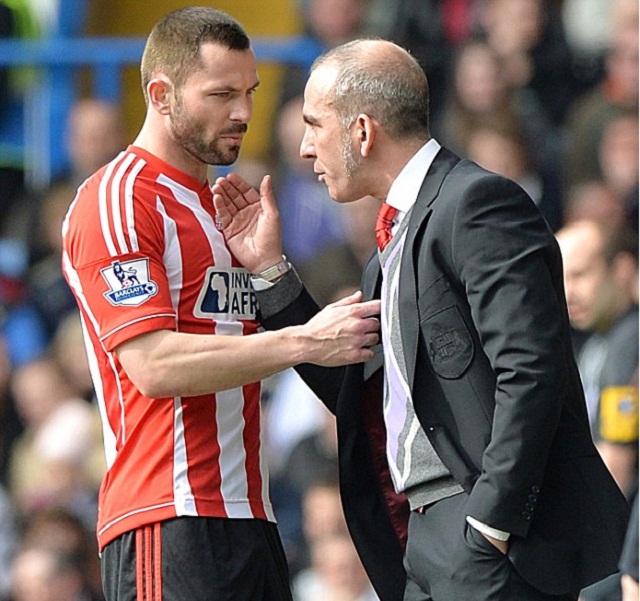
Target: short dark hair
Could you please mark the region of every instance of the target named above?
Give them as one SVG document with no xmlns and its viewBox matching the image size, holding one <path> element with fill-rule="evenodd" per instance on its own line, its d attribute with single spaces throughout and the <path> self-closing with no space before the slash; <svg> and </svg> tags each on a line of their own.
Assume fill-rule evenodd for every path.
<svg viewBox="0 0 640 601">
<path fill-rule="evenodd" d="M 628 225 L 624 224 L 622 226 L 612 227 L 611 225 L 599 223 L 602 234 L 602 256 L 607 264 L 611 265 L 618 256 L 622 254 L 626 254 L 631 256 L 636 262 L 638 259 L 638 237 Z"/>
<path fill-rule="evenodd" d="M 164 72 L 177 87 L 181 86 L 189 75 L 200 66 L 200 49 L 203 43 L 213 42 L 234 50 L 242 51 L 250 48 L 250 39 L 241 24 L 223 11 L 207 7 L 187 7 L 169 13 L 154 26 L 147 40 L 141 63 L 141 70 L 143 93 L 146 101 L 148 101 L 146 87 L 155 72 Z"/>
<path fill-rule="evenodd" d="M 426 75 L 418 62 L 405 50 L 388 42 L 390 51 L 379 52 L 366 47 L 366 42 L 382 40 L 357 39 L 332 49 L 317 59 L 311 67 L 312 72 L 321 66 L 336 65 L 338 72 L 327 102 L 336 111 L 343 126 L 348 128 L 361 112 L 377 120 L 390 136 L 397 138 L 418 137 L 425 139 L 429 138 L 429 88 Z"/>
</svg>

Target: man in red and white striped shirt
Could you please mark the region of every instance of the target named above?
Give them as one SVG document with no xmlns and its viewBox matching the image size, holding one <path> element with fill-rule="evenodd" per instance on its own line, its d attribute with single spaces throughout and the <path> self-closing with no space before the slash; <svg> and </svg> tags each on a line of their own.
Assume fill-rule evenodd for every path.
<svg viewBox="0 0 640 601">
<path fill-rule="evenodd" d="M 277 601 L 290 599 L 287 569 L 268 494 L 268 478 L 260 420 L 260 379 L 301 362 L 331 366 L 368 360 L 374 355 L 369 347 L 377 343 L 379 302 L 362 303 L 359 292 L 332 305 L 304 325 L 271 332 L 258 332 L 256 301 L 249 274 L 232 255 L 218 229 L 206 165 L 227 165 L 235 162 L 252 110 L 252 96 L 258 85 L 255 58 L 244 30 L 236 21 L 218 10 L 191 7 L 168 14 L 151 30 L 142 61 L 142 81 L 148 113 L 134 144 L 82 184 L 63 224 L 63 270 L 80 308 L 91 369 L 101 411 L 108 470 L 100 491 L 98 538 L 102 557 L 106 599 L 218 601 L 224 599 Z M 291 268 L 284 257 L 267 257 L 255 274 L 269 285 Z"/>
</svg>

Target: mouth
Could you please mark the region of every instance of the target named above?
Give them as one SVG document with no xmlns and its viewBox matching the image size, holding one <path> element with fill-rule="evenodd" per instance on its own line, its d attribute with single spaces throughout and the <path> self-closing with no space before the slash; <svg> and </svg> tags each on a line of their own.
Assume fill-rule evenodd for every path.
<svg viewBox="0 0 640 601">
<path fill-rule="evenodd" d="M 246 133 L 248 129 L 246 125 L 238 125 L 234 127 L 230 127 L 225 131 L 221 132 L 220 138 L 222 139 L 229 140 L 230 142 L 238 144 L 242 142 L 243 138 Z"/>
<path fill-rule="evenodd" d="M 221 138 L 230 142 L 234 144 L 241 144 L 242 141 L 244 136 L 242 135 L 227 135 L 225 136 L 221 136 Z"/>
<path fill-rule="evenodd" d="M 584 311 L 579 307 L 574 305 L 569 305 L 568 308 L 569 315 L 571 320 L 575 320 L 580 321 L 581 317 L 584 315 Z"/>
</svg>

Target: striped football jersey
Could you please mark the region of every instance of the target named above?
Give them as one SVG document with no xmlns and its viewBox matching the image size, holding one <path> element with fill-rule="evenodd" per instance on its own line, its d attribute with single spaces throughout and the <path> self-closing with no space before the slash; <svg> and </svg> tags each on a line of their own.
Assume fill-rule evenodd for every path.
<svg viewBox="0 0 640 601">
<path fill-rule="evenodd" d="M 63 271 L 79 305 L 93 380 L 102 417 L 107 469 L 99 497 L 98 536 L 100 549 L 120 534 L 147 524 L 179 516 L 275 519 L 268 497 L 267 455 L 261 437 L 260 412 L 260 382 L 198 397 L 147 398 L 130 382 L 114 351 L 119 344 L 141 334 L 162 329 L 191 333 L 233 336 L 251 335 L 257 331 L 256 304 L 248 273 L 230 253 L 216 224 L 211 190 L 206 182 L 202 184 L 138 147 L 130 147 L 81 185 L 63 224 Z"/>
</svg>

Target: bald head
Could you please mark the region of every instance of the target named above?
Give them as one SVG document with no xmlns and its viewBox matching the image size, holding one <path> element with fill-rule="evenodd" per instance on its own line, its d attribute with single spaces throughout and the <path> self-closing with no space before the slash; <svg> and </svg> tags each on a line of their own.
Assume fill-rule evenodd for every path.
<svg viewBox="0 0 640 601">
<path fill-rule="evenodd" d="M 394 43 L 386 40 L 378 39 L 368 39 L 364 38 L 354 40 L 347 42 L 328 51 L 316 59 L 315 63 L 312 66 L 312 71 L 319 66 L 332 63 L 339 66 L 346 60 L 355 59 L 363 61 L 372 66 L 377 65 L 381 66 L 391 60 L 405 61 L 409 63 L 417 63 L 406 50 Z"/>
<path fill-rule="evenodd" d="M 418 62 L 405 50 L 394 43 L 382 40 L 358 39 L 334 48 L 318 58 L 312 66 L 311 73 L 326 69 L 335 71 L 334 83 L 325 100 L 337 114 L 344 127 L 349 127 L 361 113 L 367 114 L 381 125 L 391 137 L 398 139 L 409 138 L 429 139 L 429 92 L 427 79 Z"/>
</svg>

